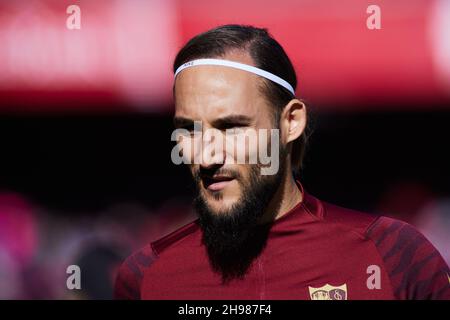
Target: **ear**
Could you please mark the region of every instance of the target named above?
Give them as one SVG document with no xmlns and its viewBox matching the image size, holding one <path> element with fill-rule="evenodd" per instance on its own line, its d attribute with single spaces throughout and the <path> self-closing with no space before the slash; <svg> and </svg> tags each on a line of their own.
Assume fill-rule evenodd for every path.
<svg viewBox="0 0 450 320">
<path fill-rule="evenodd" d="M 284 142 L 287 143 L 291 142 L 297 139 L 304 132 L 306 125 L 307 119 L 306 108 L 305 104 L 301 101 L 297 99 L 292 99 L 284 108 L 281 117 L 280 121 L 281 121 L 280 125 L 283 130 L 283 134 Z"/>
</svg>

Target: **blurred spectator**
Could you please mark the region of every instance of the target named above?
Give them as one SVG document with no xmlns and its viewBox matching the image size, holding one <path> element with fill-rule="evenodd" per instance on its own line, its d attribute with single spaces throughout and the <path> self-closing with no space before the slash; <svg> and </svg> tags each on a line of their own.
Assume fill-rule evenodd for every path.
<svg viewBox="0 0 450 320">
<path fill-rule="evenodd" d="M 449 266 L 450 264 L 450 198 L 442 198 L 431 201 L 422 208 L 419 212 L 419 214 L 416 220 L 416 225 L 418 228 L 430 241 L 438 250 L 446 261 Z"/>
<path fill-rule="evenodd" d="M 80 267 L 82 274 L 82 283 L 81 298 L 88 299 L 113 299 L 113 286 L 117 270 L 123 260 L 120 249 L 110 244 L 93 244 L 92 247 L 86 248 L 74 263 Z"/>
<path fill-rule="evenodd" d="M 385 215 L 394 217 L 401 220 L 416 225 L 415 221 L 420 210 L 423 206 L 434 198 L 433 193 L 425 186 L 419 183 L 410 181 L 401 181 L 396 183 L 395 182 L 391 183 L 387 189 L 383 193 L 378 203 L 377 211 Z"/>
<path fill-rule="evenodd" d="M 23 276 L 23 272 L 31 262 L 36 253 L 38 246 L 38 240 L 36 218 L 33 206 L 17 193 L 4 192 L 0 194 L 0 299 L 19 299 L 24 297 L 27 285 Z"/>
</svg>

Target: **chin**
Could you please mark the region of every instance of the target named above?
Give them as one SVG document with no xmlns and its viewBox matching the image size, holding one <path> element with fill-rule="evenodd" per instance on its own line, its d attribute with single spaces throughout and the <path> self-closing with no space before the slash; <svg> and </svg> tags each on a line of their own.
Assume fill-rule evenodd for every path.
<svg viewBox="0 0 450 320">
<path fill-rule="evenodd" d="M 220 198 L 218 198 L 218 195 L 213 196 L 215 195 L 208 194 L 205 199 L 207 204 L 216 214 L 223 214 L 229 211 L 234 205 L 238 203 L 238 199 L 234 197 L 228 197 L 224 195 L 220 195 Z"/>
</svg>

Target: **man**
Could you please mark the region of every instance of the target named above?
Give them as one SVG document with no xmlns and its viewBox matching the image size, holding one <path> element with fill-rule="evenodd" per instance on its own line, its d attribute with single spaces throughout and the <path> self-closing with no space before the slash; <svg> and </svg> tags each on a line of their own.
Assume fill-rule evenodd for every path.
<svg viewBox="0 0 450 320">
<path fill-rule="evenodd" d="M 294 178 L 300 168 L 306 141 L 307 114 L 305 105 L 295 97 L 296 75 L 293 66 L 283 49 L 265 30 L 247 26 L 227 25 L 209 31 L 193 38 L 179 51 L 174 63 L 175 126 L 181 133 L 177 138 L 183 159 L 188 163 L 198 190 L 198 195 L 194 202 L 199 219 L 148 245 L 127 259 L 120 269 L 114 295 L 120 299 L 442 299 L 450 299 L 449 269 L 439 254 L 421 234 L 408 224 L 385 217 L 378 217 L 341 208 L 319 200 L 304 191 L 299 181 Z M 271 152 L 278 152 L 276 172 L 272 174 L 261 174 L 268 164 L 261 161 L 240 163 L 234 151 L 244 153 L 246 161 L 257 153 L 256 149 L 270 145 Z M 279 134 L 264 140 L 258 135 L 257 145 L 246 140 L 227 148 L 234 136 L 252 131 L 259 132 L 275 128 Z M 215 139 L 197 140 L 207 129 L 216 132 Z M 226 141 L 212 151 L 207 146 L 217 144 L 221 136 Z M 206 147 L 195 149 L 199 144 Z M 210 151 L 209 157 L 202 154 Z"/>
</svg>

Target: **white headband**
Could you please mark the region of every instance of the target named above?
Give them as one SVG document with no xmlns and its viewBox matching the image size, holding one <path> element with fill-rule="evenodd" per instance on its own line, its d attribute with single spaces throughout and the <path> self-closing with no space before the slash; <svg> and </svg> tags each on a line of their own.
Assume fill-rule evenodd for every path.
<svg viewBox="0 0 450 320">
<path fill-rule="evenodd" d="M 295 92 L 293 87 L 289 83 L 283 79 L 267 71 L 249 65 L 236 62 L 232 61 L 216 59 L 197 59 L 185 63 L 178 67 L 174 75 L 174 78 L 183 70 L 190 67 L 201 65 L 212 65 L 225 66 L 234 68 L 250 72 L 265 78 L 274 82 L 280 85 L 285 88 L 295 96 Z"/>
</svg>

